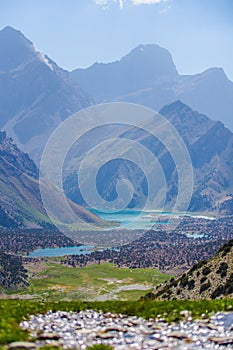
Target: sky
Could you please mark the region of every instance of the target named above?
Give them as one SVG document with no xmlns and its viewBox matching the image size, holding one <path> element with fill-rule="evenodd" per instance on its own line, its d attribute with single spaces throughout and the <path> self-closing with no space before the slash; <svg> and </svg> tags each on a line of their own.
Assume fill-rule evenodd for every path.
<svg viewBox="0 0 233 350">
<path fill-rule="evenodd" d="M 35 44 L 36 49 L 46 54 L 64 69 L 71 70 L 77 68 L 90 66 L 95 62 L 111 62 L 119 59 L 140 44 L 155 43 L 169 50 L 180 74 L 193 74 L 201 72 L 210 67 L 223 67 L 228 77 L 233 81 L 233 0 L 19 0 L 0 0 L 0 29 L 8 25 L 18 29 Z"/>
</svg>

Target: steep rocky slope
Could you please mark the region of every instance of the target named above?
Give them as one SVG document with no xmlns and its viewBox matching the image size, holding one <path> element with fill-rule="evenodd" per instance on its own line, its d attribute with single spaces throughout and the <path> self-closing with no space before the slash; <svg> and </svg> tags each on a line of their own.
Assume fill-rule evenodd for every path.
<svg viewBox="0 0 233 350">
<path fill-rule="evenodd" d="M 43 54 L 36 51 L 33 45 L 21 32 L 9 27 L 5 27 L 0 33 L 0 127 L 8 133 L 15 140 L 22 150 L 30 153 L 34 160 L 38 162 L 44 145 L 51 133 L 58 124 L 73 113 L 91 104 L 91 98 L 75 83 L 70 78 L 68 73 L 56 65 L 50 58 Z"/>
<path fill-rule="evenodd" d="M 219 250 L 215 256 L 207 261 L 203 260 L 196 264 L 189 270 L 180 277 L 175 279 L 173 278 L 168 282 L 163 285 L 158 286 L 156 290 L 152 293 L 147 294 L 144 298 L 147 299 L 170 299 L 168 300 L 177 299 L 206 299 L 211 298 L 213 299 L 226 297 L 230 298 L 233 297 L 233 240 L 231 240 Z"/>
<path fill-rule="evenodd" d="M 0 226 L 8 228 L 27 227 L 50 227 L 51 225 L 42 203 L 40 194 L 38 178 L 38 171 L 35 164 L 28 155 L 20 151 L 13 140 L 6 137 L 6 132 L 0 132 Z M 101 225 L 104 222 L 98 218 L 93 214 L 88 212 L 83 208 L 72 202 L 69 202 L 72 208 L 79 218 L 81 222 L 94 222 Z M 58 210 L 62 210 L 62 203 L 58 195 L 54 200 L 54 205 L 56 204 Z"/>
</svg>

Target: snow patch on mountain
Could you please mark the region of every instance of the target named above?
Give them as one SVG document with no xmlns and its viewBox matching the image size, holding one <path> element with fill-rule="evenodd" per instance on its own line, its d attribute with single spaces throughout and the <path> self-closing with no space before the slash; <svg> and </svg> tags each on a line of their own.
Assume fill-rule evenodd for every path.
<svg viewBox="0 0 233 350">
<path fill-rule="evenodd" d="M 38 56 L 41 61 L 42 62 L 46 64 L 53 72 L 54 70 L 53 66 L 49 61 L 49 60 L 43 53 L 39 52 L 38 51 Z"/>
</svg>

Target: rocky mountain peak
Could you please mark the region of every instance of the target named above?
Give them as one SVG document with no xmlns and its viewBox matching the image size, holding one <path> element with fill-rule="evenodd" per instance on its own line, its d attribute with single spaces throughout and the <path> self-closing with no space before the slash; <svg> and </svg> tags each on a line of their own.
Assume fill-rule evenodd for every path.
<svg viewBox="0 0 233 350">
<path fill-rule="evenodd" d="M 192 109 L 187 105 L 180 100 L 177 100 L 170 104 L 164 106 L 160 111 L 161 114 L 165 115 L 169 113 L 180 113 L 181 111 L 186 112 L 190 112 Z"/>
<path fill-rule="evenodd" d="M 8 26 L 0 31 L 0 48 L 1 46 L 0 55 L 0 71 L 10 71 L 31 58 L 36 52 L 33 45 L 31 41 L 26 38 L 21 32 L 9 26 Z"/>
<path fill-rule="evenodd" d="M 176 77 L 178 74 L 174 63 L 171 55 L 168 50 L 162 48 L 158 45 L 154 44 L 149 44 L 143 45 L 141 44 L 134 49 L 128 54 L 122 58 L 120 62 L 124 63 L 128 63 L 127 62 L 136 66 L 140 69 L 149 70 L 153 77 L 164 76 Z"/>
<path fill-rule="evenodd" d="M 178 75 L 175 65 L 170 54 L 167 50 L 155 45 L 149 44 L 151 45 L 140 45 L 124 56 L 119 60 L 109 63 L 96 63 L 86 69 L 79 69 L 75 70 L 71 73 L 71 77 L 86 91 L 95 98 L 96 102 L 97 102 L 114 98 L 143 89 L 147 89 L 159 83 L 164 82 L 173 81 L 177 79 Z"/>
<path fill-rule="evenodd" d="M 204 72 L 207 76 L 208 73 L 208 75 L 212 75 L 220 77 L 220 76 L 224 76 L 224 78 L 227 78 L 226 74 L 223 68 L 221 67 L 212 67 L 208 69 Z"/>
<path fill-rule="evenodd" d="M 86 69 L 77 69 L 71 72 L 71 77 L 92 96 L 97 103 L 116 101 L 120 101 L 140 104 L 158 111 L 164 106 L 178 100 L 180 100 L 195 110 L 215 120 L 220 120 L 229 128 L 233 131 L 233 120 L 232 116 L 233 104 L 233 82 L 230 81 L 222 68 L 214 67 L 208 69 L 198 74 L 192 75 L 179 75 L 177 71 L 171 55 L 168 50 L 154 44 L 139 45 L 119 60 L 111 63 L 100 64 L 96 64 Z"/>
<path fill-rule="evenodd" d="M 56 127 L 59 123 L 75 112 L 91 104 L 91 98 L 75 83 L 70 79 L 68 73 L 59 67 L 47 56 L 40 52 L 36 51 L 31 41 L 24 36 L 21 32 L 10 27 L 7 27 L 0 31 L 0 128 L 6 130 L 7 134 L 15 140 L 22 150 L 30 154 L 33 159 L 38 162 L 43 148 L 50 134 Z"/>
<path fill-rule="evenodd" d="M 196 138 L 195 134 L 199 134 L 199 136 L 207 131 L 215 122 L 211 120 L 206 116 L 192 109 L 186 104 L 181 101 L 182 100 L 178 100 L 170 104 L 164 106 L 159 112 L 162 115 L 172 122 L 172 123 L 183 136 L 185 139 L 185 134 L 188 133 L 189 141 L 192 134 Z M 197 128 L 199 131 L 198 133 Z"/>
</svg>

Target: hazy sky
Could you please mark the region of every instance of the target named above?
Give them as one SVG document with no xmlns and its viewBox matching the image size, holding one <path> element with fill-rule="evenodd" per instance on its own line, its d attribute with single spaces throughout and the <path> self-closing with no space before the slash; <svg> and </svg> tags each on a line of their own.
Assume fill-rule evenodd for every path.
<svg viewBox="0 0 233 350">
<path fill-rule="evenodd" d="M 170 51 L 179 72 L 183 74 L 191 74 L 199 72 L 212 66 L 222 66 L 229 78 L 233 79 L 233 0 L 0 0 L 0 28 L 10 25 L 22 31 L 35 45 L 37 49 L 45 53 L 64 68 L 69 70 L 79 67 L 86 67 L 97 61 L 107 62 L 119 59 L 139 44 L 156 43 Z"/>
</svg>

